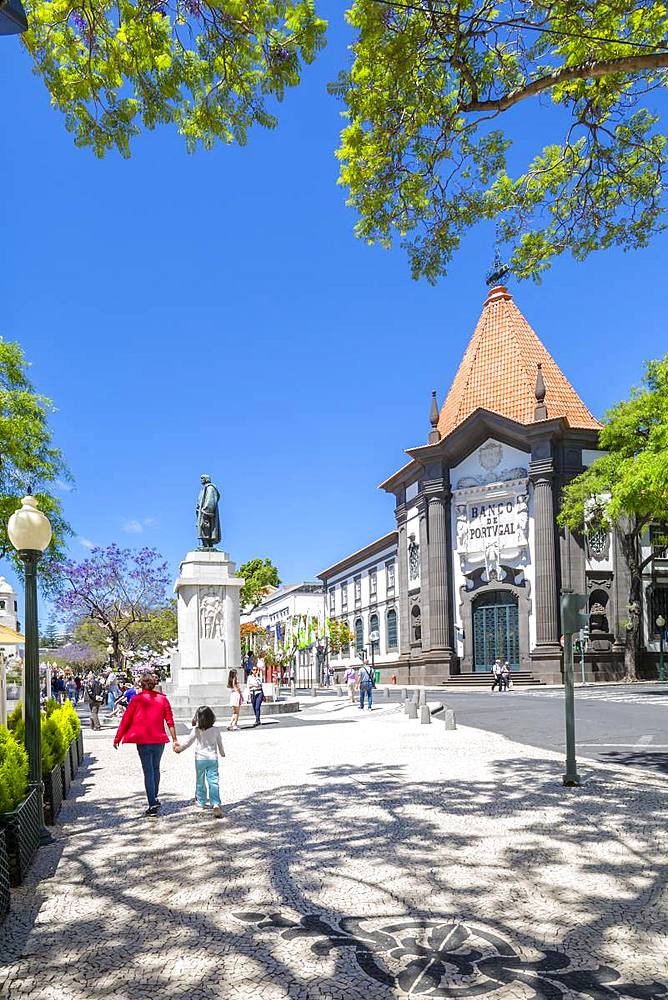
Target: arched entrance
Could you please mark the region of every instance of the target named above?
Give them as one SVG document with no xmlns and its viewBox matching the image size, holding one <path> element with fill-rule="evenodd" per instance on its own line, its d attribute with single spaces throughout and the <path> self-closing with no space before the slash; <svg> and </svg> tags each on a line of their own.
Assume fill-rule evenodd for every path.
<svg viewBox="0 0 668 1000">
<path fill-rule="evenodd" d="M 473 602 L 472 614 L 473 624 L 473 669 L 477 672 L 489 672 L 497 657 L 509 663 L 511 670 L 519 669 L 520 661 L 519 620 L 517 596 L 506 590 L 492 590 L 478 596 Z"/>
</svg>

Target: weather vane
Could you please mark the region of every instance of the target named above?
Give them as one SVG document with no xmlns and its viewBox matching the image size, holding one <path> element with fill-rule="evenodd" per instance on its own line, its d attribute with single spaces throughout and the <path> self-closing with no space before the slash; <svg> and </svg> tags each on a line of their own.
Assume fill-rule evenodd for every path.
<svg viewBox="0 0 668 1000">
<path fill-rule="evenodd" d="M 501 283 L 504 279 L 511 269 L 509 265 L 503 262 L 500 252 L 500 242 L 499 225 L 497 222 L 495 241 L 495 254 L 492 268 L 488 273 L 486 277 L 486 283 L 488 287 L 492 287 Z"/>
</svg>

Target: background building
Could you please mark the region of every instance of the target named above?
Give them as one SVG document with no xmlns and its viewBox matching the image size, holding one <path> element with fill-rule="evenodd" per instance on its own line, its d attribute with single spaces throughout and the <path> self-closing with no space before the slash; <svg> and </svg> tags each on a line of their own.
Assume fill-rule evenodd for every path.
<svg viewBox="0 0 668 1000">
<path fill-rule="evenodd" d="M 369 633 L 377 627 L 380 637 L 377 653 L 383 681 L 397 673 L 399 682 L 440 682 L 455 674 L 488 672 L 497 656 L 539 681 L 558 682 L 562 679 L 559 595 L 562 587 L 586 593 L 590 618 L 590 639 L 585 666 L 589 680 L 622 677 L 628 583 L 626 566 L 614 531 L 575 535 L 557 528 L 556 517 L 562 487 L 596 459 L 600 426 L 528 323 L 504 286 L 490 288 L 478 323 L 440 412 L 433 393 L 428 444 L 408 449 L 409 462 L 380 486 L 395 498 L 396 530 L 319 574 L 326 588 L 329 616 L 347 619 L 355 636 L 356 652 L 369 651 Z M 658 650 L 657 616 L 668 618 L 668 529 L 658 524 L 647 529 L 642 556 L 651 556 L 645 570 L 645 644 L 652 654 Z"/>
<path fill-rule="evenodd" d="M 346 621 L 354 637 L 350 647 L 338 651 L 330 650 L 329 657 L 330 664 L 338 673 L 351 663 L 358 665 L 364 653 L 374 660 L 376 666 L 389 667 L 399 660 L 399 600 L 397 578 L 397 531 L 392 531 L 364 548 L 340 561 L 318 575 L 324 586 L 328 619 Z M 374 642 L 370 637 L 377 633 L 379 638 Z"/>
</svg>

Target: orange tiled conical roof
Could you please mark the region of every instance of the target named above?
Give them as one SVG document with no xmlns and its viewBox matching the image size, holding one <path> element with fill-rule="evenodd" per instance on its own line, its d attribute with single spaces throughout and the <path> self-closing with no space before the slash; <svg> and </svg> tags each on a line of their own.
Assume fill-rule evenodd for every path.
<svg viewBox="0 0 668 1000">
<path fill-rule="evenodd" d="M 537 366 L 540 362 L 546 389 L 545 402 L 548 418 L 565 417 L 572 428 L 599 429 L 601 425 L 592 415 L 539 339 L 516 305 L 505 287 L 498 286 L 490 290 L 480 318 L 440 413 L 438 428 L 443 438 L 449 434 L 479 407 L 492 411 L 524 424 L 534 423 L 535 397 Z"/>
</svg>

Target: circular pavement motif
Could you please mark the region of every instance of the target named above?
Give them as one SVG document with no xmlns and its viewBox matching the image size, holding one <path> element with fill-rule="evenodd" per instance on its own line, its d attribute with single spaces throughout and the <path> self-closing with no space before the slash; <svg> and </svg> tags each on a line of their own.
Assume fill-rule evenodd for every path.
<svg viewBox="0 0 668 1000">
<path fill-rule="evenodd" d="M 668 996 L 668 985 L 657 982 L 638 984 L 624 982 L 616 969 L 606 966 L 585 969 L 573 965 L 570 957 L 562 952 L 547 950 L 538 961 L 528 961 L 520 956 L 509 940 L 482 924 L 442 918 L 409 919 L 340 917 L 336 920 L 309 913 L 296 920 L 279 913 L 235 912 L 236 918 L 261 930 L 275 929 L 286 942 L 310 938 L 310 951 L 323 957 L 336 949 L 349 949 L 357 964 L 372 980 L 407 995 L 440 998 L 483 997 L 509 985 L 522 984 L 541 1000 L 558 1000 L 574 994 L 595 998 L 631 997 L 652 1000 Z"/>
</svg>

